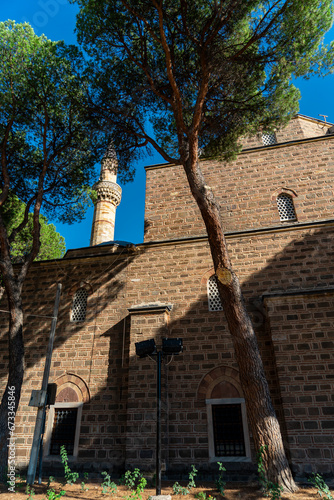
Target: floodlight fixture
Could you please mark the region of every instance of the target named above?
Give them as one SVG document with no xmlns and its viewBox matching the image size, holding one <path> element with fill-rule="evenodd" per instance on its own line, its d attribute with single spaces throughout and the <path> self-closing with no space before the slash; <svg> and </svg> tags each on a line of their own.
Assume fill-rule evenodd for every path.
<svg viewBox="0 0 334 500">
<path fill-rule="evenodd" d="M 136 355 L 137 355 L 141 358 L 143 358 L 149 355 L 152 355 L 156 353 L 156 345 L 154 339 L 150 339 L 148 340 L 143 341 L 136 343 L 135 342 Z"/>
<path fill-rule="evenodd" d="M 163 354 L 169 355 L 176 354 L 180 354 L 183 350 L 183 343 L 181 338 L 163 338 L 162 341 L 162 350 Z"/>
</svg>

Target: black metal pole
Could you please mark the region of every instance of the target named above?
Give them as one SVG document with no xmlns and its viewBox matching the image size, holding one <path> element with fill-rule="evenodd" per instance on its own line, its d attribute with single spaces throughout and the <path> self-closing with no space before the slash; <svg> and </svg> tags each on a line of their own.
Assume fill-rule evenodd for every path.
<svg viewBox="0 0 334 500">
<path fill-rule="evenodd" d="M 156 439 L 156 495 L 161 495 L 161 371 L 162 351 L 157 352 L 157 416 Z"/>
<path fill-rule="evenodd" d="M 45 400 L 42 406 L 38 407 L 36 420 L 29 464 L 27 474 L 27 485 L 33 485 L 35 478 L 38 457 L 40 446 L 41 432 L 45 407 Z M 53 314 L 53 318 L 51 324 L 51 328 L 45 363 L 41 391 L 41 393 L 47 393 L 48 380 L 51 366 L 53 346 L 57 321 L 60 300 L 62 285 L 58 284 Z"/>
<path fill-rule="evenodd" d="M 43 455 L 43 441 L 45 430 L 46 411 L 46 407 L 44 407 L 43 421 L 42 425 L 41 434 L 40 446 L 39 455 L 39 467 L 38 480 L 38 484 L 41 484 L 42 482 L 42 475 Z M 47 403 L 47 398 L 46 400 L 46 405 Z"/>
</svg>

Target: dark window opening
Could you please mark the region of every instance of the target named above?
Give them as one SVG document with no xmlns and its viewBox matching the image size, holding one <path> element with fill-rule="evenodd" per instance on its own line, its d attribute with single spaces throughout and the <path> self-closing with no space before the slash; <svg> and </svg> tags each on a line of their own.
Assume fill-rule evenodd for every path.
<svg viewBox="0 0 334 500">
<path fill-rule="evenodd" d="M 219 457 L 222 456 L 246 456 L 241 407 L 241 404 L 226 404 L 222 405 L 212 405 L 212 411 L 214 438 L 215 456 Z"/>
<path fill-rule="evenodd" d="M 60 448 L 63 444 L 66 449 L 68 455 L 73 455 L 74 449 L 74 445 L 78 408 L 55 408 L 54 420 L 51 438 L 50 451 L 50 455 L 60 455 Z"/>
</svg>

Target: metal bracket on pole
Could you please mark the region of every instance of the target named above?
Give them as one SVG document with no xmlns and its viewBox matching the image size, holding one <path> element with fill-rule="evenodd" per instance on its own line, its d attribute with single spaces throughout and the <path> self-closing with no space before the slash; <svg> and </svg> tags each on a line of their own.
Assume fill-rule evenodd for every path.
<svg viewBox="0 0 334 500">
<path fill-rule="evenodd" d="M 37 407 L 44 407 L 45 405 L 47 391 L 41 390 L 32 390 L 30 401 L 28 406 Z"/>
<path fill-rule="evenodd" d="M 40 446 L 45 408 L 45 401 L 51 364 L 52 353 L 58 314 L 62 285 L 58 284 L 53 316 L 46 358 L 43 377 L 41 391 L 33 391 L 29 405 L 32 406 L 38 406 L 38 408 L 32 445 L 27 475 L 27 484 L 31 485 L 34 483 Z"/>
</svg>

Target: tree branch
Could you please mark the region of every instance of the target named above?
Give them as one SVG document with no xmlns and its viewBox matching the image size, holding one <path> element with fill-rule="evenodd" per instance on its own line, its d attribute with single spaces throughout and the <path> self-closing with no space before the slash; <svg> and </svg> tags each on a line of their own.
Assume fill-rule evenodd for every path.
<svg viewBox="0 0 334 500">
<path fill-rule="evenodd" d="M 164 30 L 164 23 L 163 12 L 160 4 L 155 0 L 151 0 L 153 5 L 157 10 L 159 17 L 159 26 L 162 45 L 165 55 L 166 68 L 167 72 L 167 76 L 173 92 L 173 98 L 172 105 L 176 122 L 178 139 L 179 139 L 179 144 L 183 144 L 183 133 L 187 134 L 188 130 L 184 122 L 183 113 L 182 99 L 180 91 L 177 84 L 173 73 L 171 53 L 167 42 L 166 37 Z"/>
<path fill-rule="evenodd" d="M 252 44 L 265 36 L 276 21 L 279 16 L 285 11 L 288 5 L 289 0 L 286 1 L 276 15 L 274 15 L 270 22 L 267 25 L 260 33 L 256 34 L 260 27 L 263 23 L 265 19 L 269 14 L 281 0 L 278 0 L 265 14 L 261 19 L 254 31 L 253 34 L 247 43 L 235 54 L 227 59 L 232 60 L 237 58 L 247 50 Z"/>
<path fill-rule="evenodd" d="M 10 178 L 8 173 L 7 164 L 7 159 L 6 152 L 8 141 L 9 135 L 11 131 L 14 121 L 16 115 L 12 114 L 11 118 L 7 124 L 3 140 L 1 144 L 1 165 L 3 178 L 4 182 L 2 187 L 2 191 L 0 195 L 0 207 L 4 204 L 7 199 L 9 193 L 10 185 Z"/>
<path fill-rule="evenodd" d="M 165 95 L 159 91 L 158 90 L 155 84 L 154 80 L 148 70 L 147 65 L 145 65 L 136 58 L 134 57 L 133 53 L 126 43 L 124 38 L 118 30 L 118 38 L 122 46 L 125 50 L 129 58 L 133 61 L 135 65 L 143 71 L 151 88 L 155 95 L 171 105 L 172 104 L 172 100 L 170 99 Z"/>
</svg>

